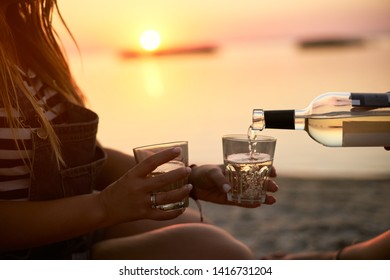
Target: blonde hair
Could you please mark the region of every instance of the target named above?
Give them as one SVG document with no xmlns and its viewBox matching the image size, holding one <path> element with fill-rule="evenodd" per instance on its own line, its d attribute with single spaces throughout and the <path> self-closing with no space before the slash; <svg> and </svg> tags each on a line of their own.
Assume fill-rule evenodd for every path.
<svg viewBox="0 0 390 280">
<path fill-rule="evenodd" d="M 20 110 L 17 94 L 18 89 L 34 109 L 39 122 L 46 131 L 50 142 L 58 162 L 64 163 L 61 153 L 60 143 L 51 124 L 45 117 L 33 96 L 29 92 L 24 83 L 20 68 L 32 70 L 41 80 L 45 84 L 54 89 L 69 101 L 80 105 L 84 105 L 84 98 L 71 75 L 68 64 L 60 45 L 60 41 L 52 25 L 53 12 L 56 11 L 60 19 L 72 38 L 71 34 L 58 9 L 57 0 L 14 0 L 0 12 L 0 103 L 4 108 L 12 128 L 23 127 L 23 124 L 13 118 L 12 107 Z"/>
</svg>

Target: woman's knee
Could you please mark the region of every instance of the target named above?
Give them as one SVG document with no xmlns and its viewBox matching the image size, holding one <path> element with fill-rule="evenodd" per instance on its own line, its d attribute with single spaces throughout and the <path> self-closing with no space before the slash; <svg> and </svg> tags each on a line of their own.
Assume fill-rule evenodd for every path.
<svg viewBox="0 0 390 280">
<path fill-rule="evenodd" d="M 128 258 L 133 259 L 253 259 L 254 256 L 248 247 L 225 231 L 212 225 L 195 223 L 197 224 L 185 224 L 175 225 L 130 237 L 116 238 L 111 240 L 107 240 L 95 246 L 93 257 L 107 259 L 124 259 Z"/>
<path fill-rule="evenodd" d="M 177 239 L 181 239 L 182 247 L 185 252 L 190 258 L 201 259 L 253 259 L 254 256 L 251 250 L 242 242 L 236 239 L 226 231 L 213 225 L 205 224 L 200 224 L 184 224 L 179 227 L 181 228 L 176 228 Z"/>
</svg>

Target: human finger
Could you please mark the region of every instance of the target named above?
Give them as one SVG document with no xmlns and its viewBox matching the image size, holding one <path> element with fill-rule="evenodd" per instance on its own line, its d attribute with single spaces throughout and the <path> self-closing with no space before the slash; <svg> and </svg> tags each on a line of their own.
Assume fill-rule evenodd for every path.
<svg viewBox="0 0 390 280">
<path fill-rule="evenodd" d="M 223 173 L 222 169 L 217 166 L 214 167 L 208 170 L 207 175 L 209 181 L 213 183 L 213 185 L 218 186 L 219 188 L 222 192 L 226 192 L 227 188 L 229 188 L 230 184 L 228 180 L 224 174 Z"/>
<path fill-rule="evenodd" d="M 154 201 L 152 201 L 152 209 L 153 207 L 159 209 L 162 209 L 157 206 L 161 205 L 165 205 L 174 203 L 182 201 L 186 198 L 187 198 L 192 188 L 192 184 L 188 184 L 186 185 L 185 185 L 180 188 L 169 191 L 156 193 L 151 195 L 154 195 Z"/>
<path fill-rule="evenodd" d="M 276 182 L 272 180 L 268 180 L 267 183 L 266 188 L 267 186 L 267 192 L 273 192 L 273 193 L 278 191 L 279 189 L 279 187 Z"/>
<path fill-rule="evenodd" d="M 274 196 L 270 195 L 267 194 L 265 200 L 263 204 L 271 205 L 275 203 L 276 202 L 276 198 Z"/>
<path fill-rule="evenodd" d="M 144 177 L 151 173 L 154 170 L 159 166 L 173 159 L 179 155 L 181 151 L 182 150 L 178 147 L 174 147 L 176 148 L 167 149 L 152 155 L 147 158 L 134 167 L 134 171 L 133 171 L 136 176 Z"/>
<path fill-rule="evenodd" d="M 180 215 L 185 211 L 186 207 L 184 207 L 184 202 L 185 197 L 188 197 L 189 193 L 192 188 L 192 185 L 186 185 L 182 187 L 182 188 L 167 192 L 163 192 L 155 194 L 151 194 L 151 198 L 155 197 L 151 201 L 151 209 L 150 213 L 149 218 L 155 220 L 167 220 L 175 218 Z M 183 204 L 178 207 L 172 207 L 172 203 L 183 203 Z"/>
<path fill-rule="evenodd" d="M 191 168 L 189 167 L 182 167 L 175 169 L 168 172 L 153 176 L 149 178 L 148 179 L 148 185 L 144 187 L 147 192 L 158 192 L 164 187 L 168 185 L 177 183 L 179 180 L 179 182 L 189 176 L 191 172 Z"/>
</svg>

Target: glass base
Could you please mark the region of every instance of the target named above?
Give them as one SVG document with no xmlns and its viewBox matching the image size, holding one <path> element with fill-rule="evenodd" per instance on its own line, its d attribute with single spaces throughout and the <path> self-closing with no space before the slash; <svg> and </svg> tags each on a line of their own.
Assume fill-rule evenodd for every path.
<svg viewBox="0 0 390 280">
<path fill-rule="evenodd" d="M 246 197 L 239 195 L 233 195 L 232 193 L 228 193 L 227 196 L 228 201 L 235 202 L 239 204 L 246 203 L 246 204 L 260 203 L 264 203 L 266 198 L 265 196 L 259 197 Z"/>
<path fill-rule="evenodd" d="M 165 204 L 163 205 L 156 205 L 156 208 L 165 211 L 171 211 L 180 209 L 184 209 L 184 208 L 188 207 L 188 199 L 186 200 L 174 203 Z"/>
</svg>

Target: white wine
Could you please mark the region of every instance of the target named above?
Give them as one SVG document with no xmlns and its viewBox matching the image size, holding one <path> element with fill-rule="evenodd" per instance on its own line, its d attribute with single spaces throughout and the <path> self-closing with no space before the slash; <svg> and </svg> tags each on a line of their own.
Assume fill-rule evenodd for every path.
<svg viewBox="0 0 390 280">
<path fill-rule="evenodd" d="M 366 116 L 367 117 L 331 118 L 309 118 L 305 120 L 305 129 L 314 140 L 326 146 L 335 147 L 349 147 L 372 146 L 385 146 L 390 145 L 390 122 L 387 117 L 379 116 Z"/>
<path fill-rule="evenodd" d="M 153 177 L 161 175 L 173 170 L 180 168 L 185 167 L 185 164 L 183 162 L 179 161 L 172 160 L 172 161 L 167 162 L 159 166 L 151 173 L 147 176 Z M 166 211 L 178 209 L 185 207 L 188 207 L 189 203 L 188 198 L 185 200 L 173 203 L 171 203 L 163 205 L 159 205 L 157 206 L 158 208 Z M 187 184 L 187 179 L 183 179 L 175 182 L 167 186 L 166 186 L 159 191 L 164 192 L 165 192 L 179 188 Z"/>
<path fill-rule="evenodd" d="M 266 183 L 269 177 L 272 166 L 272 160 L 270 155 L 262 153 L 240 153 L 234 154 L 228 156 L 224 163 L 225 165 L 225 174 L 230 183 L 232 188 L 228 194 L 228 200 L 240 203 L 246 202 L 247 203 L 251 203 L 255 202 L 264 203 L 266 195 L 267 189 Z"/>
<path fill-rule="evenodd" d="M 179 161 L 172 160 L 172 161 L 167 162 L 157 167 L 149 176 L 153 177 L 164 174 L 168 172 L 176 169 L 185 167 L 185 165 L 183 162 Z M 183 179 L 169 185 L 163 188 L 161 191 L 168 191 L 179 188 L 186 184 L 187 179 Z"/>
<path fill-rule="evenodd" d="M 253 111 L 251 130 L 256 131 L 260 131 L 266 128 L 305 130 L 312 139 L 326 146 L 335 147 L 347 147 L 390 146 L 390 93 L 382 94 L 350 93 L 329 93 L 317 97 L 305 110 L 290 110 L 268 111 L 257 109 Z"/>
</svg>

